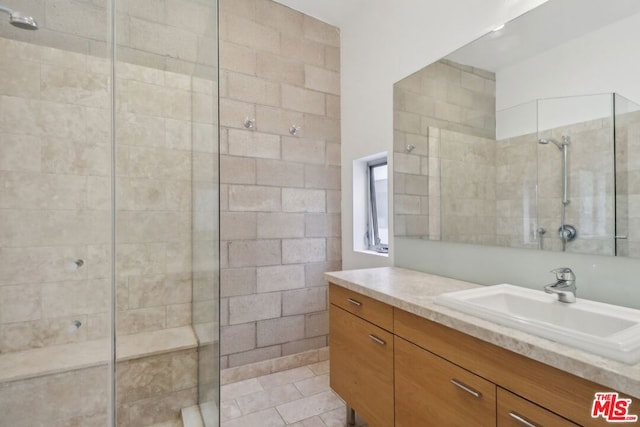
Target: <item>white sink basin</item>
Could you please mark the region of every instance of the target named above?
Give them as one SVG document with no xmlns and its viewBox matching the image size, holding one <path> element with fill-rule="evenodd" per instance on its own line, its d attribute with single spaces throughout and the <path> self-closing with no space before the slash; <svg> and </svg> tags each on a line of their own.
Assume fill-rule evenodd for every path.
<svg viewBox="0 0 640 427">
<path fill-rule="evenodd" d="M 619 361 L 630 364 L 634 364 L 640 361 L 640 310 L 627 308 L 578 298 L 576 303 L 559 303 L 557 296 L 534 290 L 505 284 L 442 294 L 435 298 L 436 303 L 501 324 Z"/>
</svg>

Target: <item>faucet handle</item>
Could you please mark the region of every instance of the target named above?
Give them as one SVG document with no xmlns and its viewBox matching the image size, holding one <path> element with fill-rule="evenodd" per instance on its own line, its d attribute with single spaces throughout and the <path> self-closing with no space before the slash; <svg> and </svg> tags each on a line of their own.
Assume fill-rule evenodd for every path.
<svg viewBox="0 0 640 427">
<path fill-rule="evenodd" d="M 558 268 L 551 270 L 551 272 L 556 274 L 556 279 L 560 281 L 572 281 L 576 280 L 576 277 L 574 273 L 570 268 L 566 267 L 560 267 L 562 268 Z"/>
</svg>

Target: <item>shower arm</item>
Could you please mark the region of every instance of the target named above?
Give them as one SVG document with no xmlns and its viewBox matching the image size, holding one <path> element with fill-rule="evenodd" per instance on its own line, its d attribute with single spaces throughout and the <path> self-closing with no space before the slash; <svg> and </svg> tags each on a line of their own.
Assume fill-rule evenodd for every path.
<svg viewBox="0 0 640 427">
<path fill-rule="evenodd" d="M 3 6 L 0 6 L 0 12 L 4 12 L 10 15 L 13 13 L 13 10 Z"/>
</svg>

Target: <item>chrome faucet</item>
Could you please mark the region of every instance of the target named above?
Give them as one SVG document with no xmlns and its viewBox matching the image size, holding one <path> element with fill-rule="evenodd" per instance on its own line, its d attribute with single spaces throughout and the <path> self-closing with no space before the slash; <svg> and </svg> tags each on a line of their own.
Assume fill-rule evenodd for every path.
<svg viewBox="0 0 640 427">
<path fill-rule="evenodd" d="M 556 274 L 556 282 L 548 285 L 544 287 L 545 292 L 551 294 L 557 294 L 559 302 L 568 303 L 576 303 L 576 277 L 574 273 L 570 268 L 562 267 L 550 271 Z"/>
</svg>

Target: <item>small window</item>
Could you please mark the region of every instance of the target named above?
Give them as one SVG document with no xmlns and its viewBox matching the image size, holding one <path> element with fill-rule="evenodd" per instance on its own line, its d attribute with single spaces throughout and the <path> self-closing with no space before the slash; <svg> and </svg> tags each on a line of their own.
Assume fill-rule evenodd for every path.
<svg viewBox="0 0 640 427">
<path fill-rule="evenodd" d="M 368 243 L 369 249 L 382 253 L 388 253 L 389 240 L 388 197 L 388 170 L 386 158 L 373 161 L 367 162 L 369 182 L 368 237 Z"/>
</svg>

